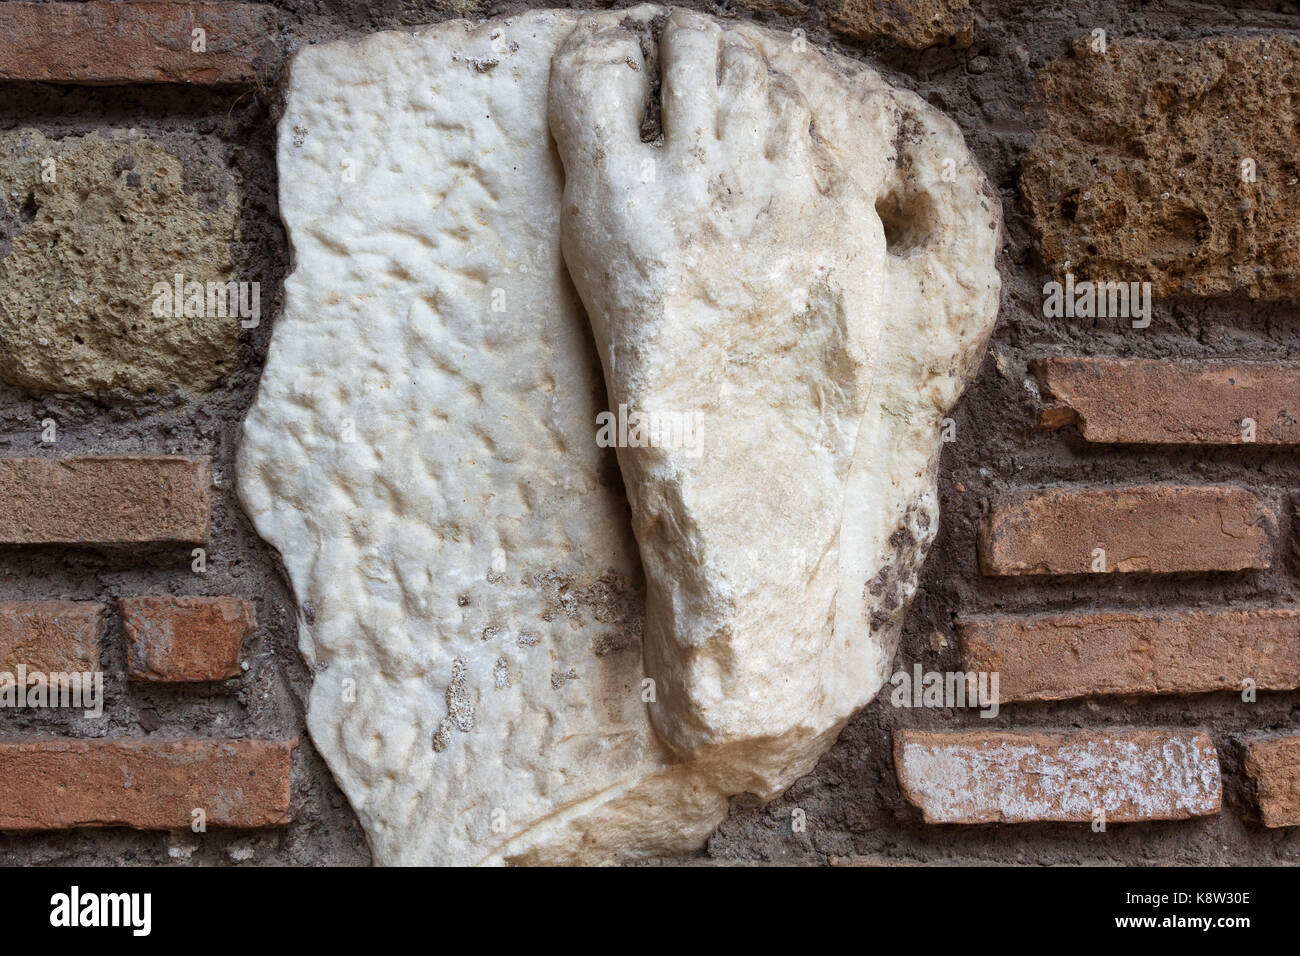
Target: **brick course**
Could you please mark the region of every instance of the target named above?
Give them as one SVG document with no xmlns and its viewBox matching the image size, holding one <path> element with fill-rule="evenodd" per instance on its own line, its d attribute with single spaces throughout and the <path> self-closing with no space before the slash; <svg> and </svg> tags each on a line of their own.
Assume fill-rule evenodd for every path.
<svg viewBox="0 0 1300 956">
<path fill-rule="evenodd" d="M 1261 820 L 1265 826 L 1272 828 L 1300 826 L 1300 734 L 1278 738 L 1250 741 L 1247 746 L 1244 770 L 1255 780 Z"/>
<path fill-rule="evenodd" d="M 1244 678 L 1252 679 L 1256 690 L 1288 690 L 1300 687 L 1300 611 L 1291 608 L 1216 611 L 1124 611 L 1021 615 L 967 615 L 957 620 L 965 668 L 999 673 L 999 701 L 1056 700 L 1100 695 L 1194 693 L 1217 691 L 1241 692 Z"/>
<path fill-rule="evenodd" d="M 165 682 L 209 681 L 237 677 L 241 671 L 239 658 L 244 638 L 256 629 L 256 613 L 250 602 L 236 597 L 195 597 L 148 596 L 122 599 L 119 603 L 128 640 L 128 674 L 132 679 Z"/>
<path fill-rule="evenodd" d="M 210 469 L 209 459 L 166 456 L 124 456 L 120 457 L 30 458 L 0 458 L 0 544 L 55 544 L 110 545 L 150 543 L 202 543 L 208 538 Z"/>
<path fill-rule="evenodd" d="M 177 83 L 220 85 L 241 84 L 270 76 L 278 55 L 278 23 L 276 11 L 270 5 L 243 3 L 134 2 L 38 3 L 0 2 L 0 79 L 84 84 Z M 204 30 L 206 51 L 194 51 L 194 29 Z"/>
<path fill-rule="evenodd" d="M 1086 441 L 1102 443 L 1198 444 L 1300 444 L 1300 368 L 1268 363 L 1211 363 L 1076 357 L 1056 357 L 1034 362 L 1034 370 L 1045 390 L 1058 403 L 1044 411 L 1042 425 L 1050 429 L 1076 423 Z"/>
<path fill-rule="evenodd" d="M 15 673 L 21 663 L 27 670 L 48 673 L 99 671 L 101 642 L 104 626 L 104 606 L 96 602 L 82 601 L 0 601 L 0 671 Z"/>
<path fill-rule="evenodd" d="M 0 743 L 0 830 L 45 830 L 118 825 L 138 829 L 190 829 L 194 809 L 203 809 L 207 826 L 250 828 L 281 825 L 290 822 L 289 790 L 292 754 L 298 740 L 132 739 L 113 740 L 51 739 Z"/>
<path fill-rule="evenodd" d="M 1019 490 L 996 499 L 980 522 L 979 549 L 982 572 L 991 575 L 1028 575 L 1148 572 L 1155 573 L 1265 569 L 1271 566 L 1277 517 L 1273 508 L 1248 489 L 1237 486 L 1144 485 L 1100 488 L 1067 486 Z"/>
<path fill-rule="evenodd" d="M 1103 811 L 1107 823 L 1178 819 L 1217 814 L 1222 800 L 1218 755 L 1207 734 L 1194 731 L 1121 730 L 1052 732 L 975 730 L 944 733 L 898 731 L 894 738 L 894 763 L 905 798 L 922 810 L 926 823 L 1091 822 Z"/>
</svg>

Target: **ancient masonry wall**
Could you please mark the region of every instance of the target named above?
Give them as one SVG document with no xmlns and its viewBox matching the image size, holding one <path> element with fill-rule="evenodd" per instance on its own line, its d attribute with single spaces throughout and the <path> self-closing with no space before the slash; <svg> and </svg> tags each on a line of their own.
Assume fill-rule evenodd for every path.
<svg viewBox="0 0 1300 956">
<path fill-rule="evenodd" d="M 1006 225 L 1001 316 L 986 360 L 953 419 L 940 473 L 942 523 L 892 669 L 904 673 L 997 672 L 1000 700 L 995 717 L 884 689 L 811 773 L 768 806 L 739 797 L 704 851 L 711 861 L 1261 862 L 1300 858 L 1300 739 L 1300 565 L 1293 522 L 1300 479 L 1300 114 L 1300 6 L 1286 2 L 1029 3 L 1010 0 L 741 0 L 687 7 L 762 23 L 865 60 L 954 119 L 1001 197 Z M 0 671 L 103 672 L 104 714 L 70 708 L 0 707 L 0 862 L 367 864 L 365 836 L 304 730 L 309 673 L 297 650 L 298 615 L 276 553 L 258 539 L 236 502 L 232 471 L 241 421 L 255 391 L 291 258 L 277 212 L 274 138 L 286 59 L 305 44 L 446 19 L 510 14 L 543 2 L 285 0 L 280 3 L 0 3 Z M 191 316 L 159 289 L 177 278 L 249 283 L 235 316 Z M 1096 794 L 1124 795 L 1107 820 L 1097 819 Z"/>
</svg>

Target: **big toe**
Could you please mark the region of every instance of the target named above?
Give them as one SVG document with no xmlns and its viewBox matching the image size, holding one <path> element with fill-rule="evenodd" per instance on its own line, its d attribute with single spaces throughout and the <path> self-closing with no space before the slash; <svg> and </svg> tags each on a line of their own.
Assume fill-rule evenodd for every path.
<svg viewBox="0 0 1300 956">
<path fill-rule="evenodd" d="M 548 109 L 549 124 L 568 175 L 591 169 L 603 170 L 611 176 L 634 177 L 648 148 L 640 140 L 640 127 L 650 87 L 639 43 L 633 34 L 620 28 L 592 28 L 579 26 L 552 59 Z"/>
</svg>

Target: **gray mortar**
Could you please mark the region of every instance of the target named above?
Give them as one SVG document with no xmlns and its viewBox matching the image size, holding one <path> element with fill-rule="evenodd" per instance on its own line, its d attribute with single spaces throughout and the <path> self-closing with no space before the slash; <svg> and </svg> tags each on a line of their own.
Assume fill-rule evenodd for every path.
<svg viewBox="0 0 1300 956">
<path fill-rule="evenodd" d="M 1044 320 L 1039 312 L 1044 274 L 1015 194 L 1019 161 L 1041 116 L 1030 108 L 1035 71 L 1097 25 L 1111 35 L 1187 39 L 1222 33 L 1300 32 L 1300 4 L 980 0 L 974 46 L 913 52 L 884 41 L 849 44 L 827 31 L 823 0 L 799 18 L 745 13 L 743 3 L 717 5 L 688 0 L 681 6 L 807 31 L 809 40 L 864 59 L 954 118 L 1002 198 L 1007 228 L 1002 256 L 1003 306 L 988 358 L 955 415 L 958 441 L 945 447 L 940 472 L 941 524 L 895 659 L 895 668 L 959 669 L 953 621 L 957 612 L 1253 604 L 1294 607 L 1300 600 L 1300 552 L 1282 543 L 1274 570 L 1241 574 L 999 580 L 981 577 L 975 559 L 976 522 L 987 498 L 1011 487 L 1052 482 L 1227 481 L 1252 486 L 1280 508 L 1279 542 L 1293 542 L 1292 488 L 1300 487 L 1300 463 L 1292 450 L 1237 446 L 1218 450 L 1087 446 L 1072 428 L 1049 435 L 1034 430 L 1039 405 L 1026 365 L 1043 354 L 1300 359 L 1294 303 L 1179 300 L 1157 302 L 1152 327 L 1135 331 L 1114 320 Z M 359 864 L 370 861 L 364 835 L 305 732 L 303 705 L 311 677 L 296 649 L 296 611 L 278 555 L 256 538 L 230 487 L 240 421 L 254 394 L 289 263 L 277 210 L 273 128 L 279 109 L 277 90 L 208 91 L 163 87 L 82 89 L 0 83 L 0 128 L 35 126 L 50 136 L 136 126 L 185 158 L 205 136 L 244 184 L 243 238 L 235 253 L 236 277 L 262 282 L 263 325 L 243 333 L 239 370 L 206 397 L 39 397 L 0 385 L 0 455 L 50 455 L 164 452 L 212 454 L 223 485 L 216 491 L 208 572 L 191 573 L 188 549 L 119 553 L 33 548 L 0 550 L 0 599 L 113 599 L 133 594 L 238 594 L 255 601 L 260 626 L 245 644 L 246 674 L 203 688 L 149 688 L 125 682 L 125 638 L 114 606 L 105 639 L 106 717 L 94 722 L 63 712 L 0 713 L 0 740 L 31 734 L 303 737 L 295 762 L 292 825 L 276 831 L 167 835 L 116 830 L 0 835 L 0 863 L 166 864 L 171 846 L 200 863 Z M 1296 729 L 1300 693 L 1263 693 L 1254 705 L 1227 694 L 1006 705 L 994 721 L 966 712 L 893 709 L 886 693 L 853 720 L 815 770 L 766 808 L 740 796 L 702 855 L 716 860 L 810 863 L 856 854 L 901 860 L 1030 863 L 1262 863 L 1300 861 L 1300 831 L 1260 827 L 1241 765 L 1241 742 L 1249 736 Z M 1224 768 L 1224 811 L 1220 817 L 1190 822 L 1114 825 L 1099 835 L 1085 825 L 927 826 L 900 794 L 891 762 L 895 728 L 1205 727 L 1214 739 Z M 414 0 L 279 0 L 287 47 L 450 18 L 473 4 Z M 484 3 L 473 12 L 484 17 L 559 4 L 518 0 Z M 195 162 L 186 186 L 219 199 L 225 186 L 204 180 Z M 61 441 L 52 449 L 38 443 L 41 419 L 57 419 Z M 808 832 L 791 833 L 790 811 L 804 809 Z"/>
</svg>

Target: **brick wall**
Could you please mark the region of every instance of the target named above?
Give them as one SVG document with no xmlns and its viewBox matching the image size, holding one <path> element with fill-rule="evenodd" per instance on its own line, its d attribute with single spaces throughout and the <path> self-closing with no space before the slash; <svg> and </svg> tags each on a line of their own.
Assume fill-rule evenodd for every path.
<svg viewBox="0 0 1300 956">
<path fill-rule="evenodd" d="M 103 716 L 75 707 L 6 707 L 0 710 L 0 856 L 5 863 L 365 863 L 370 858 L 354 816 L 305 738 L 303 699 L 311 680 L 296 651 L 296 613 L 273 554 L 257 540 L 235 501 L 231 479 L 240 418 L 254 390 L 284 271 L 285 251 L 274 200 L 272 92 L 286 37 L 271 6 L 239 4 L 0 4 L 0 177 L 4 182 L 0 229 L 0 671 L 102 673 Z M 263 322 L 155 315 L 154 285 L 179 275 L 185 280 L 257 281 Z"/>
<path fill-rule="evenodd" d="M 1003 307 L 988 361 L 964 401 L 944 456 L 942 528 L 894 666 L 908 676 L 998 673 L 1000 702 L 995 716 L 885 689 L 812 774 L 773 806 L 738 808 L 710 842 L 714 856 L 873 863 L 896 858 L 1017 862 L 1275 862 L 1295 859 L 1296 688 L 1300 686 L 1295 533 L 1296 312 L 1296 132 L 1287 98 L 1300 38 L 1295 6 L 1049 5 L 975 3 L 973 39 L 952 28 L 944 45 L 907 53 L 866 30 L 858 47 L 897 67 L 926 98 L 954 114 L 1000 191 L 1007 215 Z M 1087 283 L 1150 283 L 1151 309 L 1110 310 L 1091 309 L 1076 295 Z M 804 834 L 790 832 L 795 808 L 811 821 Z M 1069 311 L 1050 300 L 1069 289 L 1077 296 Z"/>
<path fill-rule="evenodd" d="M 782 26 L 871 61 L 954 117 L 999 191 L 1007 217 L 1003 310 L 988 359 L 962 405 L 942 463 L 942 527 L 894 665 L 899 672 L 997 672 L 1000 702 L 993 718 L 970 707 L 904 706 L 889 684 L 808 777 L 766 808 L 739 801 L 708 847 L 718 860 L 1108 862 L 1272 862 L 1300 857 L 1300 744 L 1292 716 L 1300 700 L 1300 594 L 1292 488 L 1300 487 L 1297 365 L 1297 128 L 1291 116 L 1300 16 L 1293 4 L 1199 5 L 932 0 L 750 0 L 702 9 Z M 310 675 L 296 651 L 297 616 L 276 555 L 258 541 L 236 504 L 230 479 L 239 423 L 256 386 L 289 257 L 276 214 L 273 150 L 277 76 L 289 51 L 306 42 L 465 14 L 506 14 L 524 3 L 287 1 L 278 4 L 0 3 L 0 544 L 0 669 L 102 672 L 105 714 L 35 707 L 0 709 L 0 861 L 365 863 L 369 856 L 354 817 L 313 750 L 302 719 Z M 154 285 L 177 276 L 259 282 L 261 320 L 172 321 L 152 310 Z M 1150 282 L 1151 311 L 1101 317 L 1095 308 L 1045 309 L 1049 283 Z"/>
</svg>

